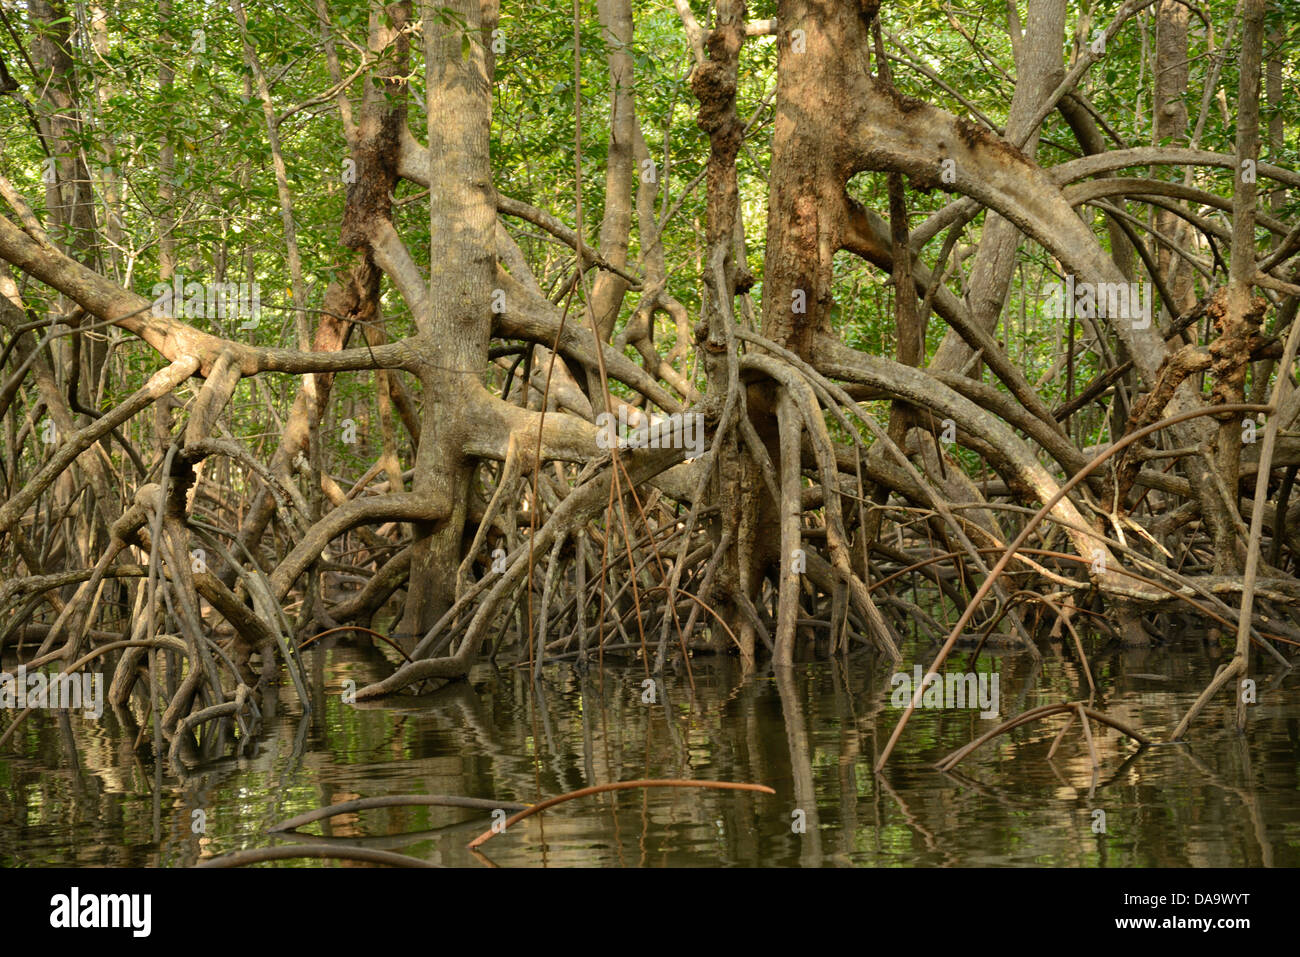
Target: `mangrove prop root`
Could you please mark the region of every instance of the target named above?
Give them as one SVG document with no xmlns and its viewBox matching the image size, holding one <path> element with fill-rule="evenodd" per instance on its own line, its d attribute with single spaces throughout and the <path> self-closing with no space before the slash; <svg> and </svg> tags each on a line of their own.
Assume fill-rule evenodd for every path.
<svg viewBox="0 0 1300 957">
<path fill-rule="evenodd" d="M 1113 456 L 1148 435 L 1175 424 L 1205 415 L 1227 412 L 1274 412 L 1272 405 L 1264 405 L 1240 403 L 1192 410 L 1166 418 L 1128 434 L 1105 449 L 1067 482 L 1034 515 L 1010 544 L 984 581 L 953 628 L 928 671 L 937 672 L 981 603 L 1017 552 L 1056 503 L 1062 499 L 1091 473 Z M 876 772 L 882 771 L 911 715 L 920 701 L 923 689 L 918 687 L 887 742 L 874 768 Z M 1104 570 L 1099 577 L 1106 580 L 1107 574 Z"/>
<path fill-rule="evenodd" d="M 901 107 L 891 81 L 820 61 L 844 51 L 870 54 L 877 3 L 860 3 L 862 16 L 805 18 L 810 52 L 763 68 L 741 52 L 750 32 L 742 3 L 720 3 L 710 30 L 676 4 L 693 53 L 699 174 L 677 193 L 632 175 L 627 149 L 610 151 L 598 248 L 584 240 L 583 118 L 576 114 L 572 221 L 494 191 L 491 81 L 494 61 L 475 43 L 429 75 L 441 131 L 426 144 L 408 122 L 409 36 L 435 9 L 390 5 L 365 29 L 390 32 L 393 49 L 346 80 L 334 64 L 343 139 L 361 162 L 353 189 L 303 200 L 343 204 L 339 234 L 351 265 L 316 298 L 302 277 L 335 272 L 343 260 L 306 263 L 298 246 L 274 113 L 321 98 L 285 84 L 272 96 L 252 55 L 279 181 L 286 257 L 258 230 L 222 231 L 221 262 L 255 261 L 291 295 L 290 322 L 263 344 L 118 285 L 123 249 L 143 252 L 124 275 L 163 273 L 164 242 L 209 242 L 167 211 L 178 232 L 149 251 L 154 213 L 108 197 L 101 217 L 89 179 L 63 197 L 74 209 L 34 205 L 0 174 L 0 410 L 5 488 L 0 515 L 0 644 L 28 669 L 113 669 L 109 703 L 154 713 L 154 752 L 177 766 L 261 731 L 286 672 L 305 712 L 313 707 L 306 651 L 336 633 L 378 643 L 357 702 L 454 679 L 499 653 L 534 665 L 636 649 L 656 675 L 702 651 L 738 651 L 751 671 L 760 640 L 778 668 L 858 643 L 901 663 L 900 632 L 941 649 L 929 670 L 938 673 L 964 633 L 980 635 L 970 668 L 999 629 L 1040 660 L 1025 612 L 1056 614 L 1087 663 L 1069 611 L 1120 619 L 1129 638 L 1176 601 L 1238 636 L 1234 662 L 1191 707 L 1174 736 L 1258 662 L 1291 667 L 1278 647 L 1300 636 L 1286 617 L 1300 602 L 1298 519 L 1287 510 L 1295 475 L 1298 231 L 1280 210 L 1257 218 L 1254 183 L 1239 182 L 1230 202 L 1203 190 L 1112 173 L 1173 165 L 1207 187 L 1197 168 L 1234 169 L 1257 150 L 1258 97 L 1239 97 L 1236 154 L 1166 147 L 1106 150 L 1044 168 L 1032 136 L 1098 58 L 1090 50 L 1063 80 L 1026 77 L 1016 132 L 975 136 L 960 118 L 918 98 Z M 1084 285 L 1117 289 L 1132 280 L 1078 209 L 1091 204 L 1124 230 L 1165 306 L 1184 295 L 1127 222 L 1130 203 L 1176 211 L 1158 197 L 1232 213 L 1231 270 L 1217 248 L 1212 271 L 1161 229 L 1151 238 L 1194 268 L 1197 304 L 1164 328 L 1093 310 L 1078 342 L 1099 360 L 1092 383 L 1075 390 L 1076 335 L 1040 313 L 1017 362 L 993 331 L 1007 303 L 1033 298 L 1026 272 L 1011 286 L 1019 233 Z M 928 194 L 936 168 L 956 154 L 955 199 L 910 229 L 899 176 Z M 840 285 L 839 250 L 892 277 L 891 302 L 860 303 Z M 949 327 L 934 356 L 905 329 L 896 360 L 858 348 L 892 323 L 924 328 L 931 313 Z M 858 171 L 889 174 L 889 223 L 845 191 Z M 1239 49 L 1243 85 L 1260 69 L 1263 0 L 1251 0 Z M 33 180 L 37 142 L 5 141 L 5 168 Z M 743 238 L 764 232 L 741 215 L 767 189 L 762 272 Z M 611 99 L 611 138 L 626 146 L 635 89 Z M 1027 64 L 1054 59 L 1062 32 L 1042 20 Z M 76 50 L 49 82 L 114 68 Z M 1055 332 L 1067 355 L 1035 385 L 1028 377 Z M 737 113 L 737 90 L 757 82 L 771 92 L 746 123 Z M 393 208 L 428 198 L 428 243 Z M 766 153 L 766 185 L 737 173 L 741 148 Z M 345 412 L 379 424 L 339 443 L 328 434 Z M 883 769 L 923 694 L 920 686 L 877 758 Z M 495 21 L 471 0 L 458 0 L 468 37 Z M 1239 431 L 1252 410 L 1269 413 L 1261 448 Z M 1112 37 L 1151 0 L 1126 0 L 1105 35 Z M 361 41 L 360 26 L 321 21 L 321 36 Z M 1261 162 L 1257 172 L 1293 190 L 1300 174 Z M 768 129 L 773 103 L 811 119 Z M 13 748 L 30 710 L 0 730 L 0 749 Z M 676 330 L 666 355 L 655 342 L 663 312 Z M 333 378 L 367 373 L 371 398 Z M 631 432 L 619 437 L 599 423 L 617 410 Z M 1129 430 L 1090 463 L 1089 443 Z M 354 79 L 374 95 L 344 109 Z M 296 376 L 297 390 L 269 389 L 269 376 Z M 225 186 L 193 188 L 221 209 Z M 534 226 L 556 240 L 552 254 L 532 243 Z M 1255 227 L 1286 238 L 1262 252 Z M 967 277 L 960 240 L 979 244 Z M 581 86 L 580 31 L 575 28 L 575 84 Z M 889 429 L 867 403 L 891 405 Z M 948 232 L 933 267 L 927 246 Z M 77 127 L 79 102 L 59 105 Z"/>
</svg>

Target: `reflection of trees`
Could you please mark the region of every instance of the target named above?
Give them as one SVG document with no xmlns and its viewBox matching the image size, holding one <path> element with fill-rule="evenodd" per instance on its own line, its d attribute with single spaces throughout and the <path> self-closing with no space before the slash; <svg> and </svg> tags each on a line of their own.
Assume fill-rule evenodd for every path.
<svg viewBox="0 0 1300 957">
<path fill-rule="evenodd" d="M 744 865 L 1056 863 L 1072 866 L 1284 864 L 1291 860 L 1277 835 L 1294 803 L 1294 767 L 1280 765 L 1276 746 L 1251 753 L 1241 741 L 1222 754 L 1216 741 L 1133 751 L 1118 735 L 1093 727 L 1101 771 L 1094 785 L 1090 755 L 1077 727 L 1046 760 L 1064 717 L 1016 730 L 970 756 L 958 772 L 936 773 L 932 764 L 953 747 L 972 739 L 984 723 L 966 713 L 923 713 L 886 774 L 870 773 L 880 739 L 896 718 L 881 673 L 862 657 L 741 679 L 739 661 L 694 658 L 695 696 L 685 675 L 666 675 L 655 705 L 643 704 L 640 666 L 583 675 L 564 666 L 546 668 L 539 686 L 523 670 L 481 671 L 432 695 L 355 708 L 340 703 L 341 682 L 366 664 L 361 650 L 333 648 L 313 670 L 313 716 L 294 714 L 295 692 L 284 688 L 285 708 L 251 754 L 201 764 L 182 782 L 156 776 L 121 736 L 79 720 L 37 715 L 22 736 L 23 756 L 0 762 L 0 844 L 7 862 L 61 861 L 132 866 L 160 862 L 177 865 L 273 841 L 266 827 L 293 814 L 356 797 L 406 793 L 462 794 L 528 802 L 598 783 L 649 777 L 705 778 L 769 784 L 779 796 L 634 792 L 583 799 L 521 823 L 484 849 L 501 866 L 608 864 L 627 866 L 730 864 Z M 443 864 L 472 864 L 464 845 L 486 826 L 483 812 L 449 808 L 408 807 L 373 810 L 307 827 L 303 835 L 274 838 L 389 850 Z M 1151 728 L 1176 720 L 1186 695 L 1135 689 L 1108 702 L 1108 710 Z M 1261 715 L 1254 732 L 1291 748 L 1289 713 L 1282 708 Z M 1033 673 L 1027 661 L 1000 660 L 1009 692 Z M 1042 695 L 1072 685 L 1049 665 Z M 208 810 L 207 835 L 191 833 L 191 812 Z M 1107 834 L 1092 834 L 1090 811 L 1107 810 Z M 790 810 L 805 810 L 807 833 L 792 834 Z M 1193 668 L 1176 686 L 1195 690 L 1204 680 Z"/>
</svg>

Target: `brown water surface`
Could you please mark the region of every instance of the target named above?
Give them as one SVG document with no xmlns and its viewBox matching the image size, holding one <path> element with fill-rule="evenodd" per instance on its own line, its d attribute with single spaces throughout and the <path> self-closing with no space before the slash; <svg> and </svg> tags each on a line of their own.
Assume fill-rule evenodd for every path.
<svg viewBox="0 0 1300 957">
<path fill-rule="evenodd" d="M 971 709 L 917 710 L 884 776 L 870 770 L 900 714 L 891 704 L 891 667 L 868 656 L 804 663 L 782 678 L 762 673 L 745 678 L 732 660 L 696 656 L 690 671 L 667 675 L 648 704 L 643 665 L 633 661 L 582 675 L 567 663 L 548 664 L 538 685 L 521 668 L 479 666 L 469 680 L 428 695 L 357 708 L 342 701 L 348 680 L 364 685 L 389 667 L 370 651 L 336 644 L 306 653 L 315 707 L 306 718 L 291 683 L 279 689 L 281 711 L 247 753 L 210 759 L 182 779 L 156 768 L 146 748 L 134 751 L 111 711 L 95 722 L 75 713 L 34 713 L 17 738 L 21 756 L 0 755 L 0 865 L 186 866 L 224 852 L 293 841 L 267 832 L 271 824 L 307 810 L 359 797 L 415 793 L 463 795 L 528 802 L 598 783 L 643 778 L 715 779 L 769 784 L 777 795 L 671 789 L 628 791 L 573 801 L 511 827 L 483 847 L 487 859 L 501 866 L 748 866 L 1049 865 L 1078 867 L 1300 865 L 1300 674 L 1280 675 L 1269 661 L 1257 666 L 1259 694 L 1245 738 L 1236 734 L 1226 693 L 1201 715 L 1186 744 L 1140 748 L 1107 727 L 1091 727 L 1100 767 L 1096 774 L 1076 722 L 1051 760 L 1046 755 L 1065 718 L 1056 716 L 1000 736 L 945 775 L 933 763 L 996 724 Z M 1101 709 L 1163 741 L 1224 659 L 1217 646 L 1183 635 L 1170 648 L 1147 651 L 1096 648 L 1091 659 Z M 483 866 L 465 844 L 492 822 L 484 811 L 404 806 L 345 815 L 304 829 L 329 841 L 386 849 L 445 865 Z M 1071 650 L 1057 646 L 1037 668 L 1024 654 L 982 658 L 978 668 L 998 672 L 1001 720 L 1034 706 L 1087 697 L 1087 682 Z M 912 649 L 906 670 L 933 655 L 929 647 Z M 277 866 L 318 866 L 323 862 L 294 860 Z"/>
</svg>

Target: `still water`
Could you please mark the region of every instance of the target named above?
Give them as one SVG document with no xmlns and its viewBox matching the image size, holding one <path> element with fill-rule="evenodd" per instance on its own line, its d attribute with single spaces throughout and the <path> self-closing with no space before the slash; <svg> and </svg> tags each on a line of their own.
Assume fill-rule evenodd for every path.
<svg viewBox="0 0 1300 957">
<path fill-rule="evenodd" d="M 972 710 L 917 710 L 883 776 L 870 770 L 901 712 L 891 706 L 891 665 L 867 655 L 801 664 L 788 676 L 744 675 L 733 660 L 699 656 L 649 693 L 643 665 L 625 661 L 582 675 L 565 662 L 547 666 L 538 684 L 522 668 L 479 666 L 469 680 L 428 695 L 360 707 L 342 702 L 347 681 L 365 684 L 391 667 L 370 649 L 336 645 L 307 651 L 314 707 L 306 717 L 291 683 L 279 689 L 280 711 L 247 753 L 210 760 L 180 780 L 123 739 L 111 710 L 98 723 L 64 713 L 33 715 L 16 744 L 22 755 L 0 755 L 0 866 L 56 865 L 185 866 L 229 851 L 292 842 L 293 836 L 268 834 L 270 825 L 307 810 L 360 797 L 405 794 L 450 794 L 529 802 L 594 784 L 639 778 L 696 778 L 767 784 L 777 795 L 669 789 L 626 791 L 575 800 L 521 822 L 488 842 L 479 857 L 465 845 L 492 822 L 484 811 L 425 806 L 366 810 L 306 826 L 300 839 L 380 848 L 450 866 L 1071 866 L 1300 866 L 1300 672 L 1280 675 L 1266 662 L 1247 738 L 1236 735 L 1227 695 L 1203 712 L 1184 745 L 1139 747 L 1107 727 L 1091 726 L 1100 766 L 1095 773 L 1077 722 L 1049 761 L 1046 755 L 1066 718 L 1052 717 L 996 738 L 945 775 L 932 768 L 939 759 L 997 724 Z M 1093 650 L 1098 708 L 1162 741 L 1226 657 L 1216 645 L 1187 636 L 1165 650 Z M 979 666 L 1000 676 L 1000 721 L 1036 705 L 1086 698 L 1087 682 L 1070 648 L 1049 645 L 1039 666 L 1023 654 L 984 655 Z M 913 648 L 904 671 L 934 655 L 929 646 Z M 329 866 L 338 862 L 292 860 L 267 866 Z"/>
</svg>

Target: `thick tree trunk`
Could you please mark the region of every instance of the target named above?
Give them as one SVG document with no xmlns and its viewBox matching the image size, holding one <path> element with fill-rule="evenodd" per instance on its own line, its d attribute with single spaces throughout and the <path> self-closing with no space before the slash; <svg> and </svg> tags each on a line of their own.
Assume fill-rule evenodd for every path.
<svg viewBox="0 0 1300 957">
<path fill-rule="evenodd" d="M 487 366 L 495 256 L 496 209 L 489 154 L 492 101 L 486 62 L 482 12 L 478 0 L 459 0 L 451 5 L 451 18 L 435 16 L 431 7 L 424 10 L 430 202 L 430 249 L 428 293 L 415 323 L 431 349 L 421 380 L 424 401 L 413 488 L 416 495 L 452 504 L 449 518 L 434 524 L 417 523 L 412 551 L 409 594 L 402 629 L 404 636 L 425 633 L 453 602 L 474 464 L 464 453 L 468 423 L 462 410 L 468 401 L 482 394 L 482 377 Z"/>
</svg>

